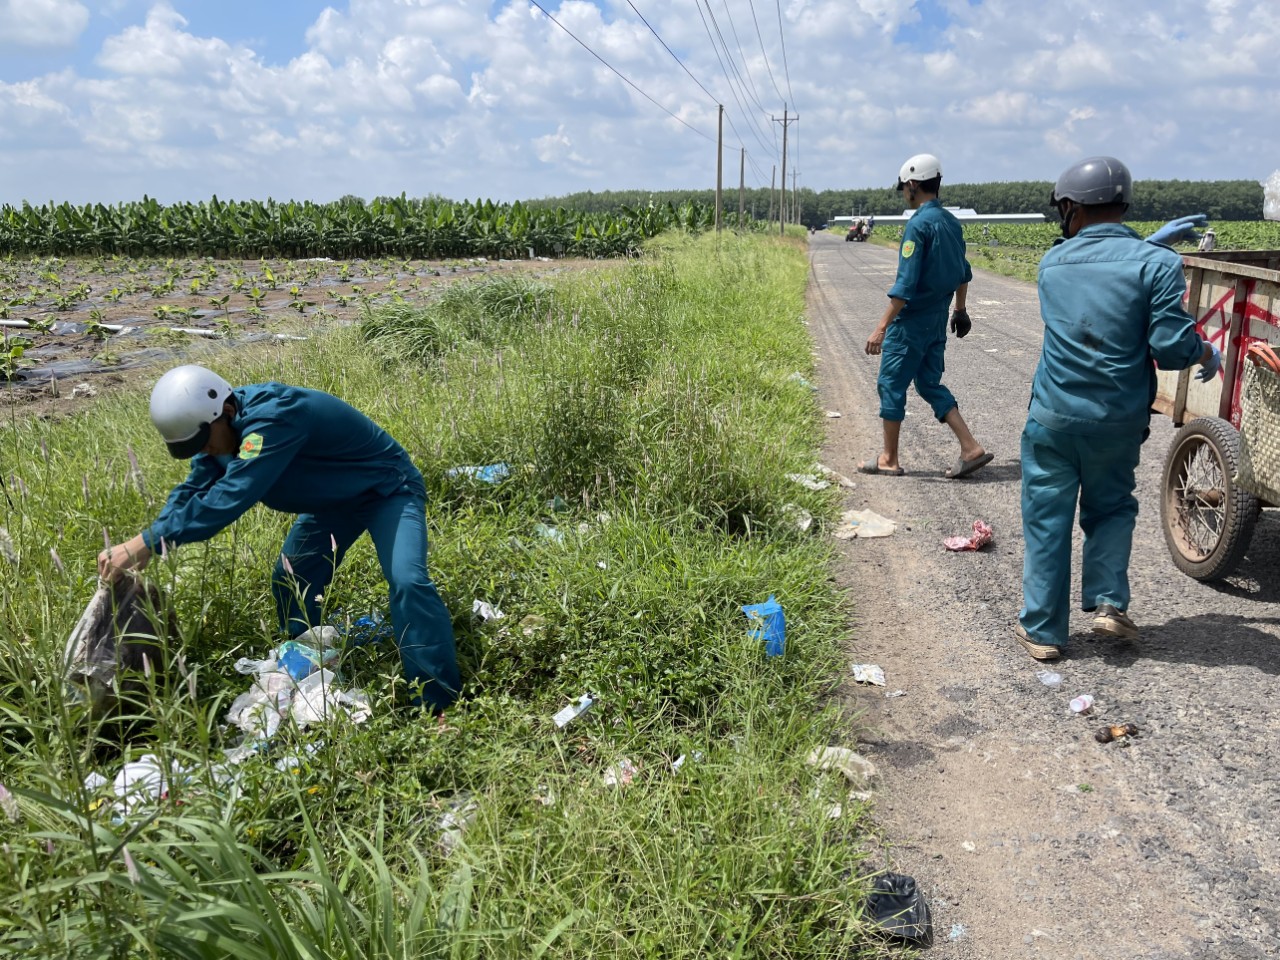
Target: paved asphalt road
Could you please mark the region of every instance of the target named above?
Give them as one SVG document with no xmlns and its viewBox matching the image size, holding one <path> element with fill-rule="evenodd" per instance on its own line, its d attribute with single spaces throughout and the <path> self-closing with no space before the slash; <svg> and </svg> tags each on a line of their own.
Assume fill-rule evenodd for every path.
<svg viewBox="0 0 1280 960">
<path fill-rule="evenodd" d="M 948 346 L 946 378 L 975 434 L 997 459 L 969 481 L 946 481 L 941 474 L 957 454 L 951 435 L 913 394 L 903 432 L 904 478 L 856 476 L 853 465 L 877 453 L 880 433 L 874 382 L 878 359 L 864 356 L 863 343 L 885 302 L 897 260 L 895 251 L 819 233 L 810 237 L 809 319 L 816 352 L 820 404 L 843 415 L 829 421 L 826 463 L 858 480 L 844 507 L 869 508 L 900 521 L 895 537 L 845 543 L 837 574 L 855 609 L 849 659 L 883 665 L 888 688 L 848 685 L 849 739 L 882 769 L 876 812 L 887 837 L 880 864 L 916 876 L 933 904 L 936 945 L 928 956 L 952 958 L 1248 958 L 1280 956 L 1280 518 L 1266 512 L 1239 573 L 1220 585 L 1200 585 L 1171 564 L 1159 527 L 1160 475 L 1173 426 L 1157 417 L 1139 472 L 1140 513 L 1132 563 L 1133 616 L 1144 632 L 1133 645 L 1093 639 L 1085 614 L 1076 613 L 1069 655 L 1052 667 L 1065 678 L 1057 688 L 1041 683 L 1037 665 L 1011 639 L 1020 596 L 1022 552 L 1018 444 L 1041 336 L 1035 285 L 978 272 L 969 291 L 972 335 Z M 976 517 L 994 525 L 997 542 L 982 553 L 947 554 L 940 540 L 967 531 Z M 1103 722 L 1136 721 L 1142 734 L 1128 745 L 1098 744 L 1091 734 Z M 1067 701 L 1081 692 L 1096 696 L 1093 717 L 1071 716 Z"/>
</svg>

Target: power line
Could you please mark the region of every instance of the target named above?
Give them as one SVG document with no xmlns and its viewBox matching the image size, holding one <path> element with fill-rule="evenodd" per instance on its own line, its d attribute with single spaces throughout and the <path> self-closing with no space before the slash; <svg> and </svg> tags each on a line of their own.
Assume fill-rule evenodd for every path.
<svg viewBox="0 0 1280 960">
<path fill-rule="evenodd" d="M 780 0 L 775 0 L 778 16 L 779 30 L 784 67 L 784 73 L 788 90 L 788 100 L 793 103 L 795 102 L 792 94 L 789 76 L 789 69 L 787 65 L 787 60 L 785 42 L 785 37 L 783 31 L 783 23 L 781 11 Z"/>
<path fill-rule="evenodd" d="M 531 4 L 538 8 L 547 18 L 567 34 L 634 90 L 680 123 L 710 142 L 717 143 L 716 139 L 704 133 L 691 125 L 642 90 L 634 83 L 615 68 L 583 41 L 557 20 L 536 0 L 528 0 Z"/>
<path fill-rule="evenodd" d="M 728 0 L 722 0 L 727 18 L 728 18 L 743 65 L 750 87 L 753 100 L 762 113 L 768 112 L 761 102 L 755 87 L 754 81 L 750 71 L 749 65 L 736 30 L 736 25 L 733 20 L 728 4 Z"/>
<path fill-rule="evenodd" d="M 719 106 L 719 100 L 690 70 L 652 26 L 631 0 L 627 0 L 628 4 L 663 47 L 672 57 L 707 96 Z M 743 139 L 733 122 L 732 117 L 726 114 L 732 131 L 738 139 L 740 147 L 745 150 Z M 753 155 L 748 151 L 747 155 L 756 175 L 763 181 L 762 171 L 754 159 Z"/>
<path fill-rule="evenodd" d="M 627 0 L 628 4 L 659 42 L 698 86 L 718 105 L 720 100 L 705 87 L 668 45 L 631 1 Z"/>
<path fill-rule="evenodd" d="M 749 112 L 743 104 L 733 83 L 733 79 L 721 56 L 720 51 L 716 44 L 715 38 L 712 34 L 710 26 L 707 21 L 707 16 L 703 11 L 703 4 L 707 0 L 703 0 L 698 6 L 699 12 L 709 39 L 725 76 L 729 84 L 730 90 L 739 108 L 743 111 L 744 115 L 749 116 Z M 762 139 L 753 125 L 752 132 L 766 153 L 769 153 L 769 147 Z M 731 127 L 737 132 L 731 121 Z"/>
<path fill-rule="evenodd" d="M 765 64 L 770 80 L 780 101 L 785 99 L 782 94 L 777 85 L 770 66 L 763 39 L 754 7 L 754 0 L 748 0 Z"/>
</svg>

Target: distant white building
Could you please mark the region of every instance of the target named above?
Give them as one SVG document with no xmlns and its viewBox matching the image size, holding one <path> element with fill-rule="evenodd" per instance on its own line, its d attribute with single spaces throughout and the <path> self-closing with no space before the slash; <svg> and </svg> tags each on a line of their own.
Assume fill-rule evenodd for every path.
<svg viewBox="0 0 1280 960">
<path fill-rule="evenodd" d="M 944 209 L 952 213 L 962 223 L 994 224 L 1003 223 L 1045 223 L 1045 216 L 1039 213 L 1021 214 L 978 214 L 974 209 L 949 206 L 944 205 Z M 907 209 L 900 215 L 874 215 L 875 225 L 901 225 L 911 218 L 915 211 Z M 837 216 L 831 220 L 831 226 L 846 226 L 856 219 L 866 220 L 870 215 L 855 216 Z"/>
</svg>

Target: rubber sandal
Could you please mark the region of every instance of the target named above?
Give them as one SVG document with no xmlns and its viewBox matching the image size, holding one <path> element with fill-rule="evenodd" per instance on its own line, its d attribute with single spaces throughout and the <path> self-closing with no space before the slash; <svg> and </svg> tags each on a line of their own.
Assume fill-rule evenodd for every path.
<svg viewBox="0 0 1280 960">
<path fill-rule="evenodd" d="M 893 469 L 886 468 L 879 465 L 877 457 L 867 461 L 857 466 L 857 472 L 864 474 L 894 476 L 904 476 L 905 470 L 900 467 Z"/>
<path fill-rule="evenodd" d="M 955 464 L 945 475 L 948 479 L 958 479 L 970 475 L 993 460 L 995 456 L 991 453 L 985 453 L 971 460 L 965 460 L 958 458 Z"/>
</svg>

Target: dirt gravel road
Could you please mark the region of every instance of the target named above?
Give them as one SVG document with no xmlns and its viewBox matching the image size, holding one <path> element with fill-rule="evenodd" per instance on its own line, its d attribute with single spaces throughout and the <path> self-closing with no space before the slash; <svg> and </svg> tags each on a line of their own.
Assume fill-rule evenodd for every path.
<svg viewBox="0 0 1280 960">
<path fill-rule="evenodd" d="M 1264 514 L 1239 574 L 1220 586 L 1199 585 L 1173 568 L 1158 526 L 1159 471 L 1174 430 L 1157 418 L 1139 470 L 1140 513 L 1131 569 L 1134 618 L 1143 630 L 1137 643 L 1093 640 L 1086 615 L 1076 613 L 1068 655 L 1051 667 L 1064 681 L 1047 687 L 1011 633 L 1019 607 L 1022 552 L 1018 443 L 1042 332 L 1034 285 L 978 272 L 969 291 L 973 333 L 948 347 L 946 378 L 973 431 L 997 458 L 971 479 L 950 482 L 942 476 L 957 454 L 951 434 L 913 394 L 903 432 L 903 478 L 856 476 L 854 466 L 880 449 L 875 358 L 865 357 L 862 344 L 884 305 L 896 263 L 895 251 L 820 233 L 810 238 L 809 322 L 818 360 L 819 403 L 843 415 L 830 421 L 824 462 L 858 480 L 844 506 L 872 509 L 900 523 L 894 537 L 843 543 L 837 573 L 855 608 L 848 659 L 883 666 L 887 688 L 847 684 L 844 694 L 854 715 L 850 736 L 882 772 L 876 815 L 886 837 L 882 865 L 917 877 L 933 908 L 936 958 L 1255 958 L 1280 956 L 1280 556 L 1280 517 Z M 947 553 L 942 538 L 968 532 L 976 517 L 993 524 L 996 542 L 981 553 Z M 1136 722 L 1142 734 L 1127 745 L 1096 743 L 1092 732 L 1105 722 Z M 1067 703 L 1084 692 L 1097 698 L 1092 717 L 1072 716 Z"/>
</svg>

